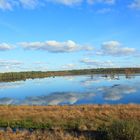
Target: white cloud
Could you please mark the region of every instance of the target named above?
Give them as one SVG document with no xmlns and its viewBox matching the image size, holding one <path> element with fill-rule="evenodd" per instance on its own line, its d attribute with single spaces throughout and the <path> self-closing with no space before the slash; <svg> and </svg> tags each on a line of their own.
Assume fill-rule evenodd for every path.
<svg viewBox="0 0 140 140">
<path fill-rule="evenodd" d="M 129 6 L 130 8 L 135 9 L 140 9 L 140 0 L 134 0 Z"/>
<path fill-rule="evenodd" d="M 123 47 L 121 43 L 117 41 L 107 41 L 109 42 L 104 42 L 102 45 L 101 51 L 97 52 L 97 53 L 101 52 L 99 53 L 105 55 L 120 56 L 131 55 L 135 53 L 136 53 L 136 49 L 134 48 Z"/>
<path fill-rule="evenodd" d="M 11 10 L 12 8 L 12 6 L 8 0 L 0 0 L 0 9 L 5 10 Z"/>
<path fill-rule="evenodd" d="M 83 46 L 74 42 L 74 41 L 69 40 L 65 42 L 60 42 L 53 40 L 52 41 L 40 42 L 22 42 L 18 44 L 23 47 L 25 49 L 30 50 L 28 49 L 35 50 L 43 50 L 54 53 L 70 52 L 73 52 L 82 50 L 91 51 L 92 49 L 91 47 L 87 46 Z"/>
<path fill-rule="evenodd" d="M 79 62 L 86 64 L 87 65 L 89 65 L 93 67 L 98 68 L 105 67 L 103 68 L 109 67 L 113 67 L 116 65 L 111 61 L 104 61 L 94 60 L 87 58 L 83 59 Z"/>
<path fill-rule="evenodd" d="M 5 51 L 10 50 L 14 47 L 13 46 L 6 43 L 1 43 L 0 46 L 0 51 Z"/>
</svg>

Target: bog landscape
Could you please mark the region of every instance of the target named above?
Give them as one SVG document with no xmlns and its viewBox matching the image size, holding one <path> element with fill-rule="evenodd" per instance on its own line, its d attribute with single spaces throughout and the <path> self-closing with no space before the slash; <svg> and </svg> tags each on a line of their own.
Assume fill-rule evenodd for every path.
<svg viewBox="0 0 140 140">
<path fill-rule="evenodd" d="M 0 140 L 140 140 L 140 47 L 140 43 L 139 39 L 140 33 L 140 0 L 130 0 L 126 1 L 114 0 L 13 0 L 0 0 Z"/>
</svg>

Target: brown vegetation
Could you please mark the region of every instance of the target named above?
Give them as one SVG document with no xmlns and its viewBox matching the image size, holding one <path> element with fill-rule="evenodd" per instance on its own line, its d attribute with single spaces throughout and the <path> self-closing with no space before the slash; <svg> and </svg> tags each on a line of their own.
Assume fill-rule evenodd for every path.
<svg viewBox="0 0 140 140">
<path fill-rule="evenodd" d="M 74 129 L 74 128 L 82 130 L 82 129 L 95 130 L 99 125 L 104 123 L 107 124 L 111 123 L 113 120 L 120 119 L 126 120 L 133 119 L 140 121 L 140 105 L 82 105 L 78 106 L 0 106 L 0 126 L 4 125 L 11 126 L 20 126 L 20 124 L 25 122 L 29 125 L 33 125 L 38 126 L 34 128 L 49 128 L 47 129 L 58 128 L 68 129 L 70 128 Z"/>
<path fill-rule="evenodd" d="M 134 130 L 138 129 L 137 134 L 140 130 L 140 105 L 135 105 L 131 104 L 129 105 L 91 105 L 69 106 L 0 106 L 0 127 L 9 129 L 5 130 L 0 130 L 0 140 L 79 140 L 103 140 L 102 133 L 109 131 L 112 137 L 114 136 L 114 128 L 120 130 L 125 131 L 122 127 L 126 126 L 126 132 L 130 133 L 130 137 Z M 113 122 L 119 120 L 128 122 L 124 123 L 117 123 L 113 124 Z M 133 120 L 135 121 L 133 129 L 128 128 L 134 123 L 129 123 Z M 99 129 L 100 131 L 100 137 L 95 136 Z M 138 127 L 135 127 L 135 123 L 138 124 Z M 12 131 L 15 129 L 16 127 L 16 131 Z M 108 138 L 104 140 L 109 140 Z M 122 136 L 125 137 L 125 135 Z M 117 139 L 120 140 L 122 139 Z M 130 139 L 125 139 L 128 140 Z"/>
<path fill-rule="evenodd" d="M 67 133 L 69 132 L 59 131 L 55 131 L 51 132 L 49 131 L 45 131 L 43 132 L 39 130 L 32 132 L 32 133 L 26 130 L 20 131 L 16 130 L 18 131 L 14 132 L 10 129 L 9 130 L 9 127 L 7 131 L 2 131 L 1 129 L 0 134 L 0 140 L 89 140 L 89 138 L 85 136 L 77 136 L 73 134 Z"/>
</svg>

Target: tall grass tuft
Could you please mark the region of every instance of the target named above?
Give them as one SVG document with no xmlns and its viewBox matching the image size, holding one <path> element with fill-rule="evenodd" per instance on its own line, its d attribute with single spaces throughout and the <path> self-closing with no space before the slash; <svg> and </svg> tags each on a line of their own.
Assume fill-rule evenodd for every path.
<svg viewBox="0 0 140 140">
<path fill-rule="evenodd" d="M 132 120 L 128 121 L 130 120 L 116 120 L 118 121 L 114 121 L 110 126 L 103 126 L 99 128 L 100 132 L 103 132 L 107 134 L 101 139 L 104 140 L 140 140 L 140 122 L 138 121 Z"/>
</svg>

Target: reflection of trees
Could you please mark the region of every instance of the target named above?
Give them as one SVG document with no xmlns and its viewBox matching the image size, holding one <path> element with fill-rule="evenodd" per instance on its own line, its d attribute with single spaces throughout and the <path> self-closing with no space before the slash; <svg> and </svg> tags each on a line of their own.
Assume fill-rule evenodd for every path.
<svg viewBox="0 0 140 140">
<path fill-rule="evenodd" d="M 134 75 L 128 74 L 130 75 L 127 74 L 125 75 L 126 79 L 134 79 L 136 77 Z"/>
<path fill-rule="evenodd" d="M 102 76 L 106 78 L 108 79 L 115 80 L 120 80 L 120 75 L 118 74 L 106 74 Z M 135 75 L 133 74 L 128 73 L 130 74 L 125 74 L 125 78 L 128 79 L 134 79 L 135 77 Z"/>
<path fill-rule="evenodd" d="M 132 69 L 125 69 L 125 73 L 126 79 L 130 79 L 134 78 L 135 71 Z"/>
</svg>

